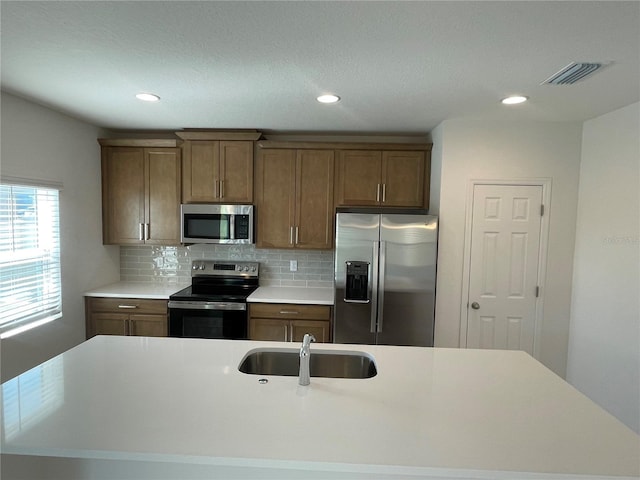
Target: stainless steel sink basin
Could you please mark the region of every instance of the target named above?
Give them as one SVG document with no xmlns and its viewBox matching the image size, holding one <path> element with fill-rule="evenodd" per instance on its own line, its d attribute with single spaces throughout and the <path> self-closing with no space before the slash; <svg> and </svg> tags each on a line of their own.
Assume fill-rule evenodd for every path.
<svg viewBox="0 0 640 480">
<path fill-rule="evenodd" d="M 348 351 L 326 351 L 312 350 L 310 358 L 310 377 L 319 377 L 361 379 L 373 377 L 378 373 L 374 359 L 364 352 Z M 288 376 L 299 376 L 299 349 L 266 349 L 250 350 L 245 356 L 238 367 L 239 371 L 247 374 Z"/>
</svg>

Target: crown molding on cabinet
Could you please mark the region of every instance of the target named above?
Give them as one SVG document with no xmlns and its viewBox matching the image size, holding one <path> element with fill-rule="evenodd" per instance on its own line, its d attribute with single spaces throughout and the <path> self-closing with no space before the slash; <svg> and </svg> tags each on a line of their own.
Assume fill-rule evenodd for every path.
<svg viewBox="0 0 640 480">
<path fill-rule="evenodd" d="M 281 141 L 265 141 L 257 141 L 257 147 L 264 149 L 324 149 L 347 150 L 387 150 L 410 151 L 431 151 L 432 147 L 432 143 L 424 144 L 373 143 L 357 143 L 351 142 L 347 143 L 335 142 L 303 142 Z"/>
<path fill-rule="evenodd" d="M 146 139 L 124 138 L 99 138 L 98 143 L 104 147 L 149 147 L 153 148 L 166 147 L 178 147 L 178 139 Z"/>
<path fill-rule="evenodd" d="M 230 131 L 222 131 L 195 130 L 191 131 L 183 131 L 175 132 L 176 135 L 183 140 L 202 140 L 243 141 L 243 140 L 256 141 L 262 136 L 261 132 L 254 130 Z"/>
</svg>

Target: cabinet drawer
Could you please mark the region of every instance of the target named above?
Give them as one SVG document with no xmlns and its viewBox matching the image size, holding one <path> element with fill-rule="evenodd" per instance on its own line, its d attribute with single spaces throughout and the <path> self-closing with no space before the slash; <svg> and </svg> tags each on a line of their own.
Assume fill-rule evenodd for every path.
<svg viewBox="0 0 640 480">
<path fill-rule="evenodd" d="M 250 317 L 289 319 L 293 320 L 298 319 L 311 319 L 330 320 L 331 316 L 331 307 L 322 305 L 279 304 L 265 303 L 253 303 L 249 305 Z"/>
<path fill-rule="evenodd" d="M 141 313 L 148 314 L 158 314 L 167 315 L 167 300 L 130 298 L 116 298 L 94 297 L 87 297 L 87 304 L 90 312 L 119 312 L 133 314 L 137 314 Z"/>
</svg>

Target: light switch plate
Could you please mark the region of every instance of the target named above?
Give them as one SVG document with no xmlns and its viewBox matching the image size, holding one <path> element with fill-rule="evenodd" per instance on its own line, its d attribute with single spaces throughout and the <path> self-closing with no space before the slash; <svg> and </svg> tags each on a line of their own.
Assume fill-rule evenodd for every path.
<svg viewBox="0 0 640 480">
<path fill-rule="evenodd" d="M 297 260 L 290 260 L 290 271 L 293 272 L 297 272 L 298 267 L 297 262 Z"/>
</svg>

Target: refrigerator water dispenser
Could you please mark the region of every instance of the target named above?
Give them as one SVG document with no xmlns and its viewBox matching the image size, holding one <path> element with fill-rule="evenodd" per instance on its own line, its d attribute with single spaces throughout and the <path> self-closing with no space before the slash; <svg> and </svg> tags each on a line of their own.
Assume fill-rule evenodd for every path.
<svg viewBox="0 0 640 480">
<path fill-rule="evenodd" d="M 350 303 L 369 303 L 369 291 L 368 284 L 369 262 L 355 261 L 346 261 L 346 271 L 345 294 L 344 301 Z"/>
</svg>

